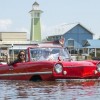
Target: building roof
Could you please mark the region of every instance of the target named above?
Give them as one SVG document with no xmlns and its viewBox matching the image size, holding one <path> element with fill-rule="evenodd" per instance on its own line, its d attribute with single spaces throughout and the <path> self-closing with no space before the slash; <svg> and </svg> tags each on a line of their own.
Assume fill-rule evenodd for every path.
<svg viewBox="0 0 100 100">
<path fill-rule="evenodd" d="M 0 48 L 5 48 L 9 47 L 9 46 L 2 44 L 0 44 Z"/>
<path fill-rule="evenodd" d="M 36 1 L 32 4 L 35 5 L 39 5 Z"/>
<path fill-rule="evenodd" d="M 27 41 L 27 33 L 25 32 L 0 32 L 0 41 Z"/>
<path fill-rule="evenodd" d="M 76 26 L 79 25 L 88 31 L 93 35 L 95 33 L 92 32 L 81 24 L 79 23 L 72 23 L 68 24 L 65 24 L 59 25 L 55 27 L 52 29 L 51 28 L 52 32 L 51 31 L 49 36 L 60 35 L 62 35 L 69 31 Z"/>
<path fill-rule="evenodd" d="M 97 39 L 92 40 L 88 39 L 84 45 L 83 49 L 84 48 L 100 48 L 100 40 L 95 40 Z"/>
</svg>

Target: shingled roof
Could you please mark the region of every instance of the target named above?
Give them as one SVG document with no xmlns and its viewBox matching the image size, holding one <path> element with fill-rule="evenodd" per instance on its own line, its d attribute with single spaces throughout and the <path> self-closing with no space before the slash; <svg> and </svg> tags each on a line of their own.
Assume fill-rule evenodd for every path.
<svg viewBox="0 0 100 100">
<path fill-rule="evenodd" d="M 66 23 L 56 26 L 52 29 L 51 28 L 52 32 L 51 31 L 49 36 L 60 35 L 62 35 L 66 33 L 72 29 L 73 28 L 77 26 L 78 25 L 79 25 L 88 31 L 93 35 L 95 33 L 91 32 L 92 31 L 88 29 L 83 25 L 79 23 L 71 23 L 67 24 Z M 56 29 L 56 33 L 55 31 Z"/>
</svg>

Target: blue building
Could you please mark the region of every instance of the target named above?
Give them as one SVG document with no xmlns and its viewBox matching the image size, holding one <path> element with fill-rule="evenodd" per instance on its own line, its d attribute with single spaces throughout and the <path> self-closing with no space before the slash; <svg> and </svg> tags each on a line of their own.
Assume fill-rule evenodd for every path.
<svg viewBox="0 0 100 100">
<path fill-rule="evenodd" d="M 93 57 L 97 57 L 97 55 L 100 59 L 100 40 L 94 40 L 96 39 L 90 40 L 89 39 L 84 43 L 83 50 L 83 54 L 91 55 L 91 53 Z"/>
<path fill-rule="evenodd" d="M 83 46 L 87 39 L 91 39 L 92 41 L 93 37 L 93 33 L 88 29 L 81 24 L 79 23 L 74 24 L 76 23 L 72 24 L 74 23 L 70 24 L 68 24 L 60 25 L 62 26 L 58 28 L 58 31 L 56 27 L 56 31 L 53 35 L 49 36 L 48 37 L 49 42 L 51 40 L 58 40 L 63 36 L 65 40 L 64 46 L 68 48 L 71 53 L 74 53 L 82 49 Z"/>
</svg>

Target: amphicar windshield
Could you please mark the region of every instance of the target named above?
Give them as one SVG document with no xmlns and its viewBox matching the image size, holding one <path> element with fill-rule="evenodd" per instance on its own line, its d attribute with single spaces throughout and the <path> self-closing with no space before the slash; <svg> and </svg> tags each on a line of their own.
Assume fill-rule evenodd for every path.
<svg viewBox="0 0 100 100">
<path fill-rule="evenodd" d="M 55 49 L 55 47 L 49 48 L 45 47 L 47 48 L 34 48 L 30 49 L 31 62 L 32 61 L 38 61 L 51 60 L 56 60 L 60 59 L 64 61 L 69 60 L 70 60 L 70 57 L 68 51 L 65 49 L 56 47 Z"/>
</svg>

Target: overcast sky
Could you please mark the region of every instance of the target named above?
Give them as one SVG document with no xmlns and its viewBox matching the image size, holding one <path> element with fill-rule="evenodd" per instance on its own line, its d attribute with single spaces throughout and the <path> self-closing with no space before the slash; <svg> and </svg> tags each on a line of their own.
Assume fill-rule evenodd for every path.
<svg viewBox="0 0 100 100">
<path fill-rule="evenodd" d="M 78 22 L 85 26 L 86 28 L 91 30 L 95 35 L 94 34 L 94 39 L 98 38 L 100 35 L 100 0 L 36 0 L 40 5 L 40 8 L 43 12 L 41 16 L 42 36 L 43 34 L 45 37 L 45 30 L 49 29 L 51 27 L 65 23 L 69 24 L 70 23 L 74 23 Z M 30 30 L 30 16 L 29 12 L 32 8 L 32 4 L 33 4 L 35 0 L 4 0 L 0 0 L 0 31 L 18 31 L 16 32 L 24 31 L 28 33 L 28 37 L 29 36 Z"/>
</svg>

